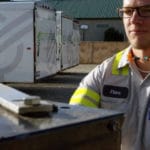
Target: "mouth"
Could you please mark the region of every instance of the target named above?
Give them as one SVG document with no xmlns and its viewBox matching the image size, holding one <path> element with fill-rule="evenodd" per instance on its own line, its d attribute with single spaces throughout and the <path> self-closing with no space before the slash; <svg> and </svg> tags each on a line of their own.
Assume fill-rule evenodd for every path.
<svg viewBox="0 0 150 150">
<path fill-rule="evenodd" d="M 142 35 L 140 34 L 145 34 L 149 31 L 138 29 L 132 29 L 134 30 L 129 30 L 129 33 L 131 34 Z"/>
<path fill-rule="evenodd" d="M 130 35 L 136 37 L 143 38 L 144 35 L 145 37 L 148 32 L 144 30 L 130 30 L 129 33 Z"/>
</svg>

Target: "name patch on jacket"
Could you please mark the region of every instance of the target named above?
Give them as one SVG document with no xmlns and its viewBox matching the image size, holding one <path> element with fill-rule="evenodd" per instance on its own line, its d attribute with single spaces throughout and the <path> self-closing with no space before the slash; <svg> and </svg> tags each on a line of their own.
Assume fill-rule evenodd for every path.
<svg viewBox="0 0 150 150">
<path fill-rule="evenodd" d="M 108 97 L 119 98 L 127 98 L 128 94 L 128 88 L 127 87 L 123 87 L 108 85 L 104 85 L 103 90 L 103 95 Z"/>
</svg>

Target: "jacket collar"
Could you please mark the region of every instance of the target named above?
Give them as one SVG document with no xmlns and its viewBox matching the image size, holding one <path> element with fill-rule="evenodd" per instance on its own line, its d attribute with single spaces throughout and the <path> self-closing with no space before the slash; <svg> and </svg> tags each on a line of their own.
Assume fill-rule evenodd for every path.
<svg viewBox="0 0 150 150">
<path fill-rule="evenodd" d="M 118 65 L 118 69 L 125 67 L 127 65 L 129 65 L 128 56 L 128 54 L 131 50 L 132 49 L 130 45 L 128 48 L 127 46 L 127 48 L 123 50 L 123 53 Z"/>
</svg>

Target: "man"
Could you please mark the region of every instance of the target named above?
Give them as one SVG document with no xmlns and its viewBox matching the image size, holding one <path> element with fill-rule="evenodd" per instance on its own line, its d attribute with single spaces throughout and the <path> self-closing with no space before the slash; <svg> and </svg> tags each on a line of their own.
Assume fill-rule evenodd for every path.
<svg viewBox="0 0 150 150">
<path fill-rule="evenodd" d="M 150 141 L 149 143 L 150 135 L 150 0 L 123 0 L 123 7 L 119 10 L 119 14 L 123 19 L 125 30 L 130 43 L 130 46 L 126 49 L 109 58 L 99 65 L 86 76 L 81 82 L 79 86 L 72 96 L 70 100 L 70 104 L 77 104 L 85 106 L 94 107 L 100 107 L 117 110 L 125 112 L 125 118 L 124 123 L 122 129 L 122 139 L 121 150 L 150 150 Z"/>
</svg>

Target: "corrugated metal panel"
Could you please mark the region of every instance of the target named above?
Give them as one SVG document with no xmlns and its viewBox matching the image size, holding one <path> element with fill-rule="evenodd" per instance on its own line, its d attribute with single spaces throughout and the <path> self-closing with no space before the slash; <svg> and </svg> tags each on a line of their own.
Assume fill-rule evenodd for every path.
<svg viewBox="0 0 150 150">
<path fill-rule="evenodd" d="M 58 10 L 62 10 L 66 15 L 76 18 L 111 18 L 118 18 L 117 12 L 117 8 L 122 6 L 122 0 L 48 0 L 49 3 Z"/>
</svg>

